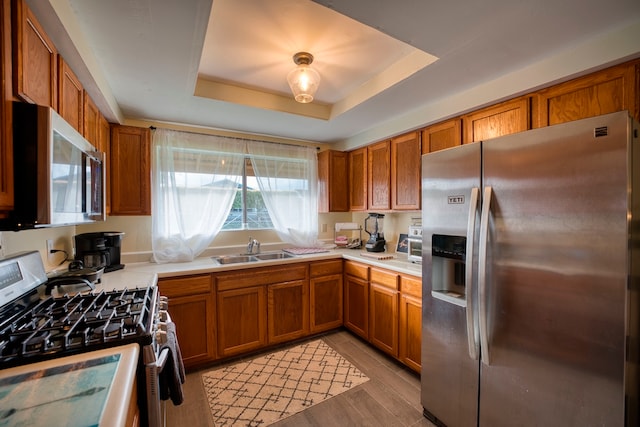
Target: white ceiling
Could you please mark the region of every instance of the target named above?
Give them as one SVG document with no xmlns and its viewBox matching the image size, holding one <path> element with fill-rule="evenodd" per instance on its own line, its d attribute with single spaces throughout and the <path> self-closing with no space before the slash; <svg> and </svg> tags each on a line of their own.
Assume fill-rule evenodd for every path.
<svg viewBox="0 0 640 427">
<path fill-rule="evenodd" d="M 483 0 L 479 1 L 393 0 L 155 0 L 27 0 L 34 12 L 103 112 L 112 121 L 150 120 L 223 129 L 232 131 L 354 146 L 405 131 L 547 84 L 640 56 L 640 2 L 636 0 Z M 299 50 L 310 50 L 316 58 L 313 64 L 323 76 L 315 103 L 298 105 L 289 98 L 285 75 L 294 65 L 290 56 Z M 425 61 L 407 60 L 414 54 L 436 56 L 439 60 L 423 68 Z M 336 21 L 330 20 L 332 11 L 341 12 Z M 352 19 L 369 26 L 354 27 Z M 366 71 L 357 70 L 356 65 L 366 65 Z"/>
</svg>

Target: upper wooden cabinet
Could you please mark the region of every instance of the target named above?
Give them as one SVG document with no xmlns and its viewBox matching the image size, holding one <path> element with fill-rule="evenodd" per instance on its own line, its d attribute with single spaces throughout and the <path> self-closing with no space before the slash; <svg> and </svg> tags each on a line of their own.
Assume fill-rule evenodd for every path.
<svg viewBox="0 0 640 427">
<path fill-rule="evenodd" d="M 368 201 L 367 193 L 368 189 L 367 182 L 367 148 L 363 147 L 349 152 L 349 189 L 350 201 L 349 205 L 351 211 L 366 211 L 368 207 Z"/>
<path fill-rule="evenodd" d="M 430 126 L 422 130 L 422 154 L 433 152 L 452 147 L 458 146 L 462 144 L 462 121 L 460 118 L 456 118 Z"/>
<path fill-rule="evenodd" d="M 14 37 L 13 44 L 14 57 L 13 68 L 14 89 L 15 95 L 28 102 L 57 108 L 57 50 L 27 5 L 25 0 L 14 0 L 12 4 L 13 10 L 13 33 Z"/>
<path fill-rule="evenodd" d="M 58 104 L 57 109 L 60 116 L 79 132 L 83 134 L 83 87 L 79 80 L 68 65 L 61 56 L 58 56 Z"/>
<path fill-rule="evenodd" d="M 639 67 L 640 62 L 635 61 L 610 68 L 545 89 L 538 92 L 538 126 L 547 126 L 619 111 L 627 110 L 640 121 L 638 89 Z"/>
<path fill-rule="evenodd" d="M 11 27 L 10 2 L 4 0 L 0 8 L 0 95 L 0 206 L 0 211 L 9 211 L 13 209 L 14 202 L 13 195 L 13 149 L 12 126 L 12 114 L 11 57 Z"/>
<path fill-rule="evenodd" d="M 318 208 L 319 212 L 345 212 L 349 211 L 349 197 L 347 181 L 348 167 L 348 153 L 332 150 L 327 150 L 322 152 L 318 153 L 318 182 L 319 186 L 318 191 L 319 196 L 318 203 Z"/>
<path fill-rule="evenodd" d="M 150 129 L 127 126 L 113 125 L 111 135 L 110 170 L 110 201 L 111 215 L 151 215 L 150 184 L 151 174 L 150 170 L 151 162 L 151 142 Z"/>
<path fill-rule="evenodd" d="M 367 168 L 368 178 L 367 186 L 368 188 L 368 206 L 369 210 L 389 210 L 391 207 L 391 196 L 390 191 L 391 181 L 390 152 L 391 142 L 387 140 L 367 146 L 368 162 Z"/>
<path fill-rule="evenodd" d="M 421 157 L 420 132 L 409 132 L 411 133 L 396 137 L 391 140 L 391 208 L 394 210 L 419 210 L 421 207 Z"/>
<path fill-rule="evenodd" d="M 463 138 L 464 144 L 488 139 L 523 131 L 530 129 L 530 97 L 521 97 L 479 110 L 463 116 L 464 129 Z"/>
<path fill-rule="evenodd" d="M 83 90 L 83 136 L 93 145 L 99 150 L 103 151 L 100 146 L 101 142 L 100 137 L 100 117 L 101 113 L 87 92 Z"/>
</svg>

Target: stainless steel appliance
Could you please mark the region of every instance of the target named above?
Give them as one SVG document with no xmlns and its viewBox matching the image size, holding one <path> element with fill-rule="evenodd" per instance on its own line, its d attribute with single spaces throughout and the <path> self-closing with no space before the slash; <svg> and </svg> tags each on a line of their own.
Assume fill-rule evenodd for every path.
<svg viewBox="0 0 640 427">
<path fill-rule="evenodd" d="M 171 345 L 180 351 L 174 335 L 174 327 L 168 314 L 166 299 L 158 296 L 157 287 L 152 286 L 97 292 L 66 292 L 51 296 L 46 293 L 47 279 L 40 254 L 36 251 L 17 254 L 0 259 L 0 369 L 33 363 L 53 358 L 88 352 L 95 350 L 135 343 L 141 346 L 137 375 L 137 396 L 142 419 L 142 425 L 157 426 L 163 425 L 164 403 L 161 398 L 164 390 L 161 386 L 163 368 L 173 364 Z M 177 363 L 181 365 L 179 357 Z"/>
<path fill-rule="evenodd" d="M 74 236 L 75 248 L 75 259 L 82 262 L 82 266 L 86 268 L 91 267 L 104 267 L 106 273 L 124 268 L 124 266 L 121 262 L 121 243 L 125 232 L 118 232 L 110 231 L 108 232 L 95 232 L 79 234 Z"/>
<path fill-rule="evenodd" d="M 99 152 L 79 133 L 51 108 L 27 103 L 13 102 L 13 113 L 14 208 L 5 219 L 0 220 L 0 230 L 15 230 L 54 226 L 79 224 L 105 220 L 105 186 L 104 153 Z"/>
<path fill-rule="evenodd" d="M 370 252 L 384 252 L 386 243 L 383 230 L 384 214 L 374 213 L 370 213 L 368 217 L 365 220 L 365 230 L 370 236 L 365 245 L 366 250 Z"/>
<path fill-rule="evenodd" d="M 415 263 L 422 263 L 422 225 L 411 225 L 408 229 L 408 261 Z"/>
<path fill-rule="evenodd" d="M 640 267 L 640 157 L 639 124 L 622 112 L 534 130 L 423 155 L 423 281 L 422 402 L 425 416 L 440 426 L 639 426 L 638 419 Z"/>
</svg>

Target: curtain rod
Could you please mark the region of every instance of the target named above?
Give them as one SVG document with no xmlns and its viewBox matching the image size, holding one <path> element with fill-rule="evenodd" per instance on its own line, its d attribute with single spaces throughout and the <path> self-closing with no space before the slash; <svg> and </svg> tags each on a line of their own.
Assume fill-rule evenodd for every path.
<svg viewBox="0 0 640 427">
<path fill-rule="evenodd" d="M 306 147 L 305 145 L 301 145 L 289 143 L 268 141 L 253 139 L 238 137 L 228 136 L 214 135 L 192 131 L 176 130 L 163 128 L 167 130 L 171 130 L 175 132 L 181 132 L 193 134 L 197 135 L 210 136 L 214 136 L 231 139 L 247 141 L 261 142 L 289 146 L 302 147 Z M 158 129 L 154 126 L 149 126 L 149 129 L 154 130 Z M 316 146 L 316 150 L 320 152 L 320 147 Z"/>
</svg>

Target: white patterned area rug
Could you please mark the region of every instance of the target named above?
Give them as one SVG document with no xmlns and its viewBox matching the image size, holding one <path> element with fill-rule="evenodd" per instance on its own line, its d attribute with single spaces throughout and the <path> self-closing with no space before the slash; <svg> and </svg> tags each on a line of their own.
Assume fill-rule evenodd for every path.
<svg viewBox="0 0 640 427">
<path fill-rule="evenodd" d="M 203 374 L 202 378 L 210 409 L 216 426 L 267 426 L 348 390 L 370 379 L 320 339 L 247 361 L 225 366 Z"/>
</svg>

